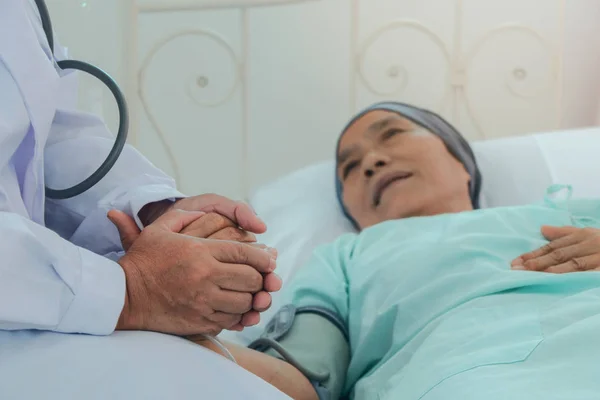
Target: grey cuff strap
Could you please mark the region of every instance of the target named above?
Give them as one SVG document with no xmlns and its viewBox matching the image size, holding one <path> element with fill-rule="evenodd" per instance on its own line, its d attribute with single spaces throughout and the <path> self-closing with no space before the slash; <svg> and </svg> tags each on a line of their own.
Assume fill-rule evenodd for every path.
<svg viewBox="0 0 600 400">
<path fill-rule="evenodd" d="M 315 314 L 320 316 L 326 319 L 334 325 L 342 334 L 347 341 L 349 341 L 349 336 L 348 331 L 343 320 L 340 319 L 338 315 L 331 311 L 327 309 L 319 307 L 312 307 L 309 306 L 305 307 L 296 308 L 296 315 L 305 314 Z"/>
<path fill-rule="evenodd" d="M 261 337 L 249 345 L 250 348 L 283 359 L 295 367 L 312 382 L 318 394 L 320 399 L 338 399 L 342 390 L 350 358 L 350 351 L 344 322 L 331 311 L 315 307 L 297 309 L 291 305 L 285 307 L 270 321 Z"/>
<path fill-rule="evenodd" d="M 291 304 L 282 307 L 266 326 L 264 331 L 260 338 L 270 339 L 278 341 L 287 335 L 294 323 L 297 315 L 306 314 L 316 314 L 326 319 L 337 328 L 344 337 L 346 341 L 349 341 L 349 334 L 344 321 L 335 313 L 325 308 L 309 306 L 298 308 Z M 260 352 L 260 348 L 253 347 L 254 341 L 249 347 Z"/>
</svg>

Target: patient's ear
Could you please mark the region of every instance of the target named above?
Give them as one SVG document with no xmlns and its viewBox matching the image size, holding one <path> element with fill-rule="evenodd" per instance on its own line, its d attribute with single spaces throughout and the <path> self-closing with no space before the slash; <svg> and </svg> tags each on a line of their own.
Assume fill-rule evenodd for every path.
<svg viewBox="0 0 600 400">
<path fill-rule="evenodd" d="M 461 169 L 460 167 L 461 174 L 465 174 L 463 176 L 466 180 L 466 181 L 469 186 L 472 179 L 472 178 L 470 174 L 467 170 L 463 163 L 457 160 L 456 160 L 460 165 Z"/>
<path fill-rule="evenodd" d="M 471 180 L 471 176 L 469 172 L 467 170 L 463 163 L 457 160 L 460 164 L 462 168 L 461 168 L 464 173 L 465 173 L 467 177 L 467 181 L 470 182 Z"/>
</svg>

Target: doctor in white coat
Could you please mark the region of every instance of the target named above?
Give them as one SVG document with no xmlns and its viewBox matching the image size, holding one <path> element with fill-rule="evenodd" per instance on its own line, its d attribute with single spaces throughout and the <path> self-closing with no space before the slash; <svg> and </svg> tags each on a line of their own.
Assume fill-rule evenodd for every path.
<svg viewBox="0 0 600 400">
<path fill-rule="evenodd" d="M 201 232 L 206 215 L 199 211 L 220 213 L 245 230 L 260 233 L 267 229 L 247 206 L 216 195 L 186 197 L 177 191 L 172 180 L 131 147 L 126 147 L 113 170 L 92 189 L 70 200 L 45 199 L 45 186 L 59 189 L 79 183 L 97 169 L 115 141 L 100 119 L 74 111 L 75 97 L 71 71 L 57 71 L 33 0 L 0 0 L 0 398 L 239 398 L 279 398 L 281 394 L 223 358 L 177 337 L 139 331 L 153 331 L 180 336 L 218 333 L 223 329 L 238 329 L 258 323 L 259 313 L 271 305 L 268 292 L 278 290 L 282 284 L 273 273 L 276 255 L 251 244 L 182 235 L 183 228 L 196 227 L 189 232 Z M 113 224 L 118 226 L 128 251 L 124 253 L 118 231 Z M 115 330 L 135 331 L 114 334 Z"/>
</svg>

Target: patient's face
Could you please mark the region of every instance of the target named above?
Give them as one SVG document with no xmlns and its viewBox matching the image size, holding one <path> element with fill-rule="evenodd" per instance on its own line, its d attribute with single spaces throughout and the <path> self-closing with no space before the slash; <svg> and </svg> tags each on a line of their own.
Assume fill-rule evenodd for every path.
<svg viewBox="0 0 600 400">
<path fill-rule="evenodd" d="M 470 177 L 462 164 L 449 153 L 442 140 L 430 132 L 395 113 L 377 110 L 366 114 L 350 126 L 341 139 L 338 155 L 338 177 L 343 181 L 343 200 L 349 212 L 362 229 L 387 220 L 464 211 L 472 209 L 468 186 Z"/>
</svg>

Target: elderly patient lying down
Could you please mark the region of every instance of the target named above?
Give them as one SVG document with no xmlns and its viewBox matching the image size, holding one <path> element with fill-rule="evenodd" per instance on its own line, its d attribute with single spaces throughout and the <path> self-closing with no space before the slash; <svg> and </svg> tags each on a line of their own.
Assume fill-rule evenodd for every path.
<svg viewBox="0 0 600 400">
<path fill-rule="evenodd" d="M 354 118 L 343 132 L 337 151 L 337 175 L 341 206 L 362 232 L 343 236 L 333 243 L 317 249 L 311 262 L 301 270 L 288 290 L 290 304 L 275 319 L 280 327 L 273 332 L 269 329 L 252 347 L 260 351 L 231 347 L 241 365 L 297 399 L 350 397 L 356 399 L 490 399 L 600 399 L 600 272 L 578 272 L 600 268 L 600 200 L 571 200 L 569 187 L 551 187 L 536 205 L 477 210 L 480 178 L 471 149 L 459 133 L 437 115 L 399 103 L 377 104 Z M 285 331 L 285 322 L 294 319 L 291 329 Z"/>
</svg>

